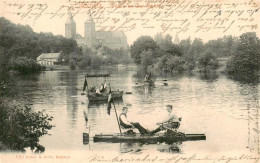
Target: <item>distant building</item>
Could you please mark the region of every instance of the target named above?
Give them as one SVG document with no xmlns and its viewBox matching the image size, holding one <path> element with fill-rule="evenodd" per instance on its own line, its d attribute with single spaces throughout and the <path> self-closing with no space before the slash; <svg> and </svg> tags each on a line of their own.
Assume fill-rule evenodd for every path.
<svg viewBox="0 0 260 163">
<path fill-rule="evenodd" d="M 55 65 L 61 62 L 61 54 L 59 53 L 42 53 L 41 55 L 37 57 L 37 63 L 40 63 L 38 64 L 46 66 L 51 65 Z"/>
<path fill-rule="evenodd" d="M 69 12 L 67 22 L 66 20 L 65 27 L 65 37 L 70 38 L 72 38 L 76 40 L 78 45 L 82 47 L 86 47 L 91 48 L 97 45 L 101 46 L 105 46 L 112 49 L 119 49 L 121 48 L 126 49 L 129 47 L 127 42 L 127 38 L 124 32 L 122 31 L 96 31 L 95 27 L 95 23 L 90 13 L 91 12 L 88 12 L 84 26 L 85 33 L 83 38 L 80 34 L 76 34 L 76 24 L 71 13 L 72 12 Z"/>
<path fill-rule="evenodd" d="M 177 33 L 176 33 L 174 41 L 174 44 L 178 45 L 180 42 L 179 38 Z"/>
</svg>

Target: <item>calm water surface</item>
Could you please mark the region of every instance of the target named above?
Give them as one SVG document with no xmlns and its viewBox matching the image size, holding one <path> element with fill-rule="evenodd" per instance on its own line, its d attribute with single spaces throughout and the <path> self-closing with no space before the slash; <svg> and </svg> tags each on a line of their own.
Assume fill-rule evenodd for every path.
<svg viewBox="0 0 260 163">
<path fill-rule="evenodd" d="M 243 84 L 229 79 L 224 76 L 217 76 L 213 78 L 209 78 L 197 75 L 192 76 L 166 77 L 157 78 L 154 87 L 145 86 L 140 83 L 141 79 L 134 77 L 136 70 L 124 69 L 112 69 L 112 76 L 105 79 L 111 84 L 112 91 L 117 89 L 132 92 L 132 94 L 123 94 L 123 102 L 116 102 L 116 107 L 119 114 L 122 107 L 127 104 L 132 104 L 129 108 L 128 117 L 129 121 L 138 121 L 146 128 L 151 130 L 156 128 L 156 122 L 160 120 L 163 116 L 167 114 L 165 107 L 168 103 L 174 106 L 173 111 L 177 114 L 182 117 L 182 123 L 179 130 L 186 133 L 205 133 L 207 137 L 207 141 L 194 141 L 171 144 L 144 144 L 136 143 L 132 144 L 128 143 L 94 143 L 91 138 L 88 145 L 83 144 L 82 136 L 83 132 L 90 132 L 90 137 L 102 133 L 118 133 L 119 131 L 116 120 L 114 110 L 111 110 L 111 115 L 107 115 L 106 104 L 89 104 L 87 97 L 85 95 L 81 95 L 86 71 L 49 71 L 22 77 L 22 81 L 23 93 L 30 98 L 34 110 L 44 110 L 44 112 L 54 117 L 52 124 L 56 125 L 49 133 L 52 135 L 47 135 L 41 138 L 40 143 L 45 146 L 46 150 L 58 150 L 105 151 L 109 150 L 125 153 L 129 152 L 136 153 L 156 152 L 177 153 L 203 152 L 227 152 L 231 151 L 246 152 L 259 152 L 257 145 L 259 142 L 259 85 Z M 97 86 L 104 82 L 104 78 L 88 78 L 88 84 Z M 167 79 L 168 86 L 163 85 L 164 79 Z M 105 72 L 101 70 L 95 72 Z"/>
</svg>

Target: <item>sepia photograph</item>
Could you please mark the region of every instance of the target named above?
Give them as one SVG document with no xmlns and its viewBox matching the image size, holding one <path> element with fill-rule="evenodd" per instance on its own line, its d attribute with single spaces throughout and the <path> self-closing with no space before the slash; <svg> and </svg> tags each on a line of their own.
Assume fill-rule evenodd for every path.
<svg viewBox="0 0 260 163">
<path fill-rule="evenodd" d="M 260 0 L 0 0 L 0 163 L 122 163 L 191 163 L 195 162 L 216 163 L 260 163 L 260 126 L 259 122 L 260 92 Z"/>
</svg>

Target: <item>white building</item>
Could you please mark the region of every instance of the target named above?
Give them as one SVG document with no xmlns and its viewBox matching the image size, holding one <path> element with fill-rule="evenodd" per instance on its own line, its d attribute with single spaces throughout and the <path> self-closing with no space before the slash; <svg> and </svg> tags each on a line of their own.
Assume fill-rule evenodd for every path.
<svg viewBox="0 0 260 163">
<path fill-rule="evenodd" d="M 37 57 L 37 63 L 40 63 L 38 64 L 46 66 L 50 65 L 54 65 L 61 61 L 61 54 L 59 53 L 42 53 L 41 55 Z"/>
</svg>

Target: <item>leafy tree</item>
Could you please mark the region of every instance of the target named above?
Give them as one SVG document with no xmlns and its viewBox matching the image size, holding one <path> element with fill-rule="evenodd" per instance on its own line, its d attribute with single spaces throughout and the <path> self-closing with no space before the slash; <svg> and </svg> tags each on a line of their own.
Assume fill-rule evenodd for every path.
<svg viewBox="0 0 260 163">
<path fill-rule="evenodd" d="M 151 51 L 153 56 L 154 56 L 154 54 L 157 48 L 158 48 L 156 43 L 153 39 L 152 37 L 148 36 L 142 36 L 140 37 L 135 41 L 131 47 L 130 51 L 131 55 L 131 57 L 135 60 L 133 61 L 137 64 L 141 64 L 141 54 L 142 52 L 146 52 Z"/>
<path fill-rule="evenodd" d="M 1 17 L 0 20 L 1 27 L 0 30 L 0 40 L 5 40 L 0 42 L 0 47 L 4 48 L 5 54 L 4 54 L 8 65 L 8 62 L 15 59 L 19 57 L 25 57 L 35 59 L 42 53 L 58 52 L 62 52 L 66 56 L 73 52 L 80 54 L 82 53 L 75 40 L 66 38 L 62 36 L 55 36 L 51 33 L 36 33 L 28 26 L 16 25 L 5 19 L 5 18 Z"/>
<path fill-rule="evenodd" d="M 143 70 L 147 70 L 148 66 L 152 65 L 153 63 L 154 58 L 152 52 L 151 51 L 145 52 L 144 50 L 141 54 L 141 67 Z"/>
<path fill-rule="evenodd" d="M 29 73 L 39 71 L 44 69 L 46 67 L 39 65 L 41 64 L 39 64 L 34 60 L 30 58 L 24 57 L 19 57 L 16 59 L 12 59 L 14 60 L 10 61 L 10 65 L 13 70 L 16 70 L 22 73 Z"/>
<path fill-rule="evenodd" d="M 202 54 L 204 51 L 204 45 L 201 39 L 196 38 L 193 42 L 192 41 L 191 47 L 190 47 L 193 52 L 193 57 L 194 55 L 195 59 L 198 59 L 201 53 Z"/>
<path fill-rule="evenodd" d="M 180 50 L 181 48 L 181 52 L 184 54 L 182 55 L 187 55 L 190 49 L 191 45 L 191 39 L 189 38 L 185 40 L 181 40 L 179 44 Z"/>
<path fill-rule="evenodd" d="M 92 55 L 91 60 L 91 65 L 93 68 L 97 68 L 101 66 L 103 62 L 102 61 L 101 57 L 100 57 L 96 55 Z"/>
<path fill-rule="evenodd" d="M 227 66 L 227 70 L 230 74 L 251 75 L 258 73 L 260 69 L 260 41 L 259 39 L 254 32 L 249 32 L 241 35 L 239 38 L 237 49 L 234 54 L 228 62 Z"/>
<path fill-rule="evenodd" d="M 0 119 L 0 141 L 5 143 L 3 144 L 9 148 L 9 149 L 18 150 L 24 150 L 24 148 L 29 147 L 33 150 L 33 149 L 38 148 L 36 149 L 40 152 L 39 150 L 44 151 L 44 147 L 42 147 L 39 143 L 39 138 L 44 135 L 48 134 L 48 130 L 49 130 L 54 126 L 50 124 L 50 121 L 52 121 L 53 117 L 46 115 L 43 114 L 43 112 L 33 112 L 30 107 L 24 106 L 26 107 L 12 106 L 14 105 L 12 104 L 8 104 L 8 105 L 2 104 L 4 105 L 0 105 L 0 110 L 1 114 Z M 11 106 L 7 106 L 9 105 L 13 105 Z"/>
<path fill-rule="evenodd" d="M 180 56 L 182 55 L 181 50 L 178 45 L 173 44 L 172 40 L 172 36 L 168 34 L 167 34 L 164 38 L 160 32 L 159 34 L 155 35 L 155 39 L 159 48 L 160 49 L 157 49 L 156 53 L 156 57 L 162 57 L 162 56 L 167 54 Z"/>
<path fill-rule="evenodd" d="M 74 59 L 71 59 L 69 63 L 69 66 L 71 70 L 75 70 L 76 68 L 76 61 L 75 63 Z"/>
<path fill-rule="evenodd" d="M 216 57 L 209 51 L 205 51 L 207 52 L 202 53 L 200 57 L 199 56 L 199 60 L 198 64 L 199 68 L 203 70 L 205 72 L 206 72 L 211 69 L 213 69 L 214 70 L 218 68 L 218 61 Z"/>
</svg>

